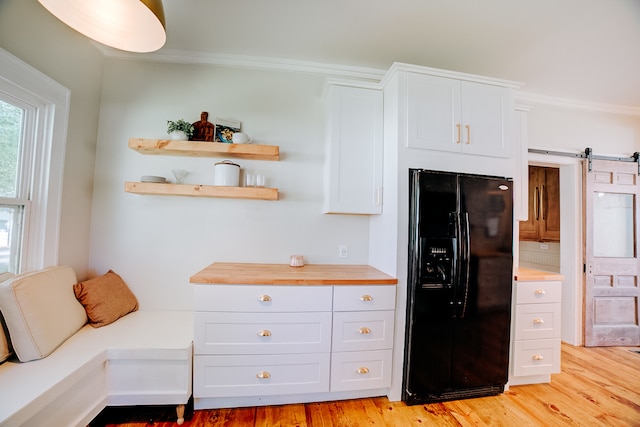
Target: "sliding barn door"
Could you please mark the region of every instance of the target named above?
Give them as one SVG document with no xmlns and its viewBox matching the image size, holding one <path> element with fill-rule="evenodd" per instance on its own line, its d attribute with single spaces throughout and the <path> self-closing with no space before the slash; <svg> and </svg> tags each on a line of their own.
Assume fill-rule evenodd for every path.
<svg viewBox="0 0 640 427">
<path fill-rule="evenodd" d="M 592 171 L 588 171 L 588 160 L 584 161 L 583 171 L 585 231 L 584 346 L 640 346 L 640 335 L 638 301 L 640 296 L 638 284 L 639 267 L 638 248 L 639 198 L 638 163 L 602 160 L 592 160 Z"/>
</svg>

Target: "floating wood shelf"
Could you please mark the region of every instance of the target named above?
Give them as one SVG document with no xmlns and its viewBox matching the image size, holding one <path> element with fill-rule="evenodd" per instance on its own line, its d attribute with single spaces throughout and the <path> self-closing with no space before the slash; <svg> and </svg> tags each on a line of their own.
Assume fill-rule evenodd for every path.
<svg viewBox="0 0 640 427">
<path fill-rule="evenodd" d="M 130 138 L 128 144 L 130 148 L 143 154 L 168 155 L 198 157 L 231 157 L 256 160 L 279 160 L 279 147 L 270 145 L 248 144 L 239 144 L 219 143 L 199 141 L 166 140 L 158 139 Z"/>
<path fill-rule="evenodd" d="M 200 197 L 237 198 L 267 200 L 278 200 L 278 188 L 246 187 L 212 186 L 207 185 L 156 183 L 125 182 L 125 191 L 131 193 L 149 195 L 176 195 Z"/>
</svg>

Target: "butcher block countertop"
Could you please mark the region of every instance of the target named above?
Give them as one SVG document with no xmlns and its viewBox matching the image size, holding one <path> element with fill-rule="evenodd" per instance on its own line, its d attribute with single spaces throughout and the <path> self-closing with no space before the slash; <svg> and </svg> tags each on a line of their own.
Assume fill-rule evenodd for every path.
<svg viewBox="0 0 640 427">
<path fill-rule="evenodd" d="M 382 285 L 397 284 L 397 279 L 390 276 L 368 265 L 341 265 L 319 264 L 308 264 L 301 267 L 292 267 L 286 264 L 232 263 L 216 262 L 211 264 L 190 278 L 190 282 L 194 284 L 259 284 L 282 285 Z"/>
<path fill-rule="evenodd" d="M 516 281 L 562 281 L 564 278 L 564 276 L 558 273 L 540 270 L 523 267 L 516 268 L 515 277 L 514 277 Z"/>
</svg>

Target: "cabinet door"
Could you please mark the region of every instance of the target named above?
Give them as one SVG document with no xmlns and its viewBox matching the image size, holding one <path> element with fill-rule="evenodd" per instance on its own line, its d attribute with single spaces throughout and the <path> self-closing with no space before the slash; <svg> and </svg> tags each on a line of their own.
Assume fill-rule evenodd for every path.
<svg viewBox="0 0 640 427">
<path fill-rule="evenodd" d="M 462 117 L 461 124 L 462 142 L 461 140 L 462 151 L 469 154 L 508 158 L 512 156 L 513 136 L 513 105 L 510 89 L 491 85 L 468 82 L 461 82 L 461 95 Z"/>
<path fill-rule="evenodd" d="M 407 73 L 407 147 L 414 148 L 456 152 L 461 152 L 461 139 L 462 135 L 461 120 L 461 106 L 460 81 L 452 79 L 413 73 Z"/>
<path fill-rule="evenodd" d="M 382 91 L 374 89 L 334 85 L 329 88 L 326 102 L 327 126 L 326 133 L 325 184 L 324 213 L 379 214 L 382 210 L 382 198 L 383 115 L 383 104 Z"/>
<path fill-rule="evenodd" d="M 545 167 L 529 166 L 529 215 L 527 221 L 520 221 L 520 240 L 533 241 L 560 241 L 560 209 L 559 211 L 560 200 L 559 169 Z"/>
<path fill-rule="evenodd" d="M 540 168 L 530 166 L 528 173 L 529 177 L 528 194 L 528 217 L 526 221 L 519 221 L 519 230 L 520 240 L 533 241 L 538 241 L 539 202 L 538 204 L 540 190 L 539 183 Z"/>
<path fill-rule="evenodd" d="M 543 168 L 544 178 L 541 185 L 540 220 L 540 240 L 545 241 L 560 241 L 560 212 L 559 208 L 560 202 L 559 187 L 559 169 L 555 168 Z"/>
</svg>

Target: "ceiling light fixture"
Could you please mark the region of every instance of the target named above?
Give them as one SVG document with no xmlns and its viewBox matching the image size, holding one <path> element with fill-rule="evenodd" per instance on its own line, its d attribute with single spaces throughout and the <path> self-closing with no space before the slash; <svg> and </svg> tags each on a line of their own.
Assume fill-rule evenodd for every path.
<svg viewBox="0 0 640 427">
<path fill-rule="evenodd" d="M 88 37 L 108 46 L 127 51 L 143 53 L 158 50 L 165 44 L 166 39 L 164 9 L 161 0 L 37 0 L 51 13 L 66 24 Z"/>
</svg>

